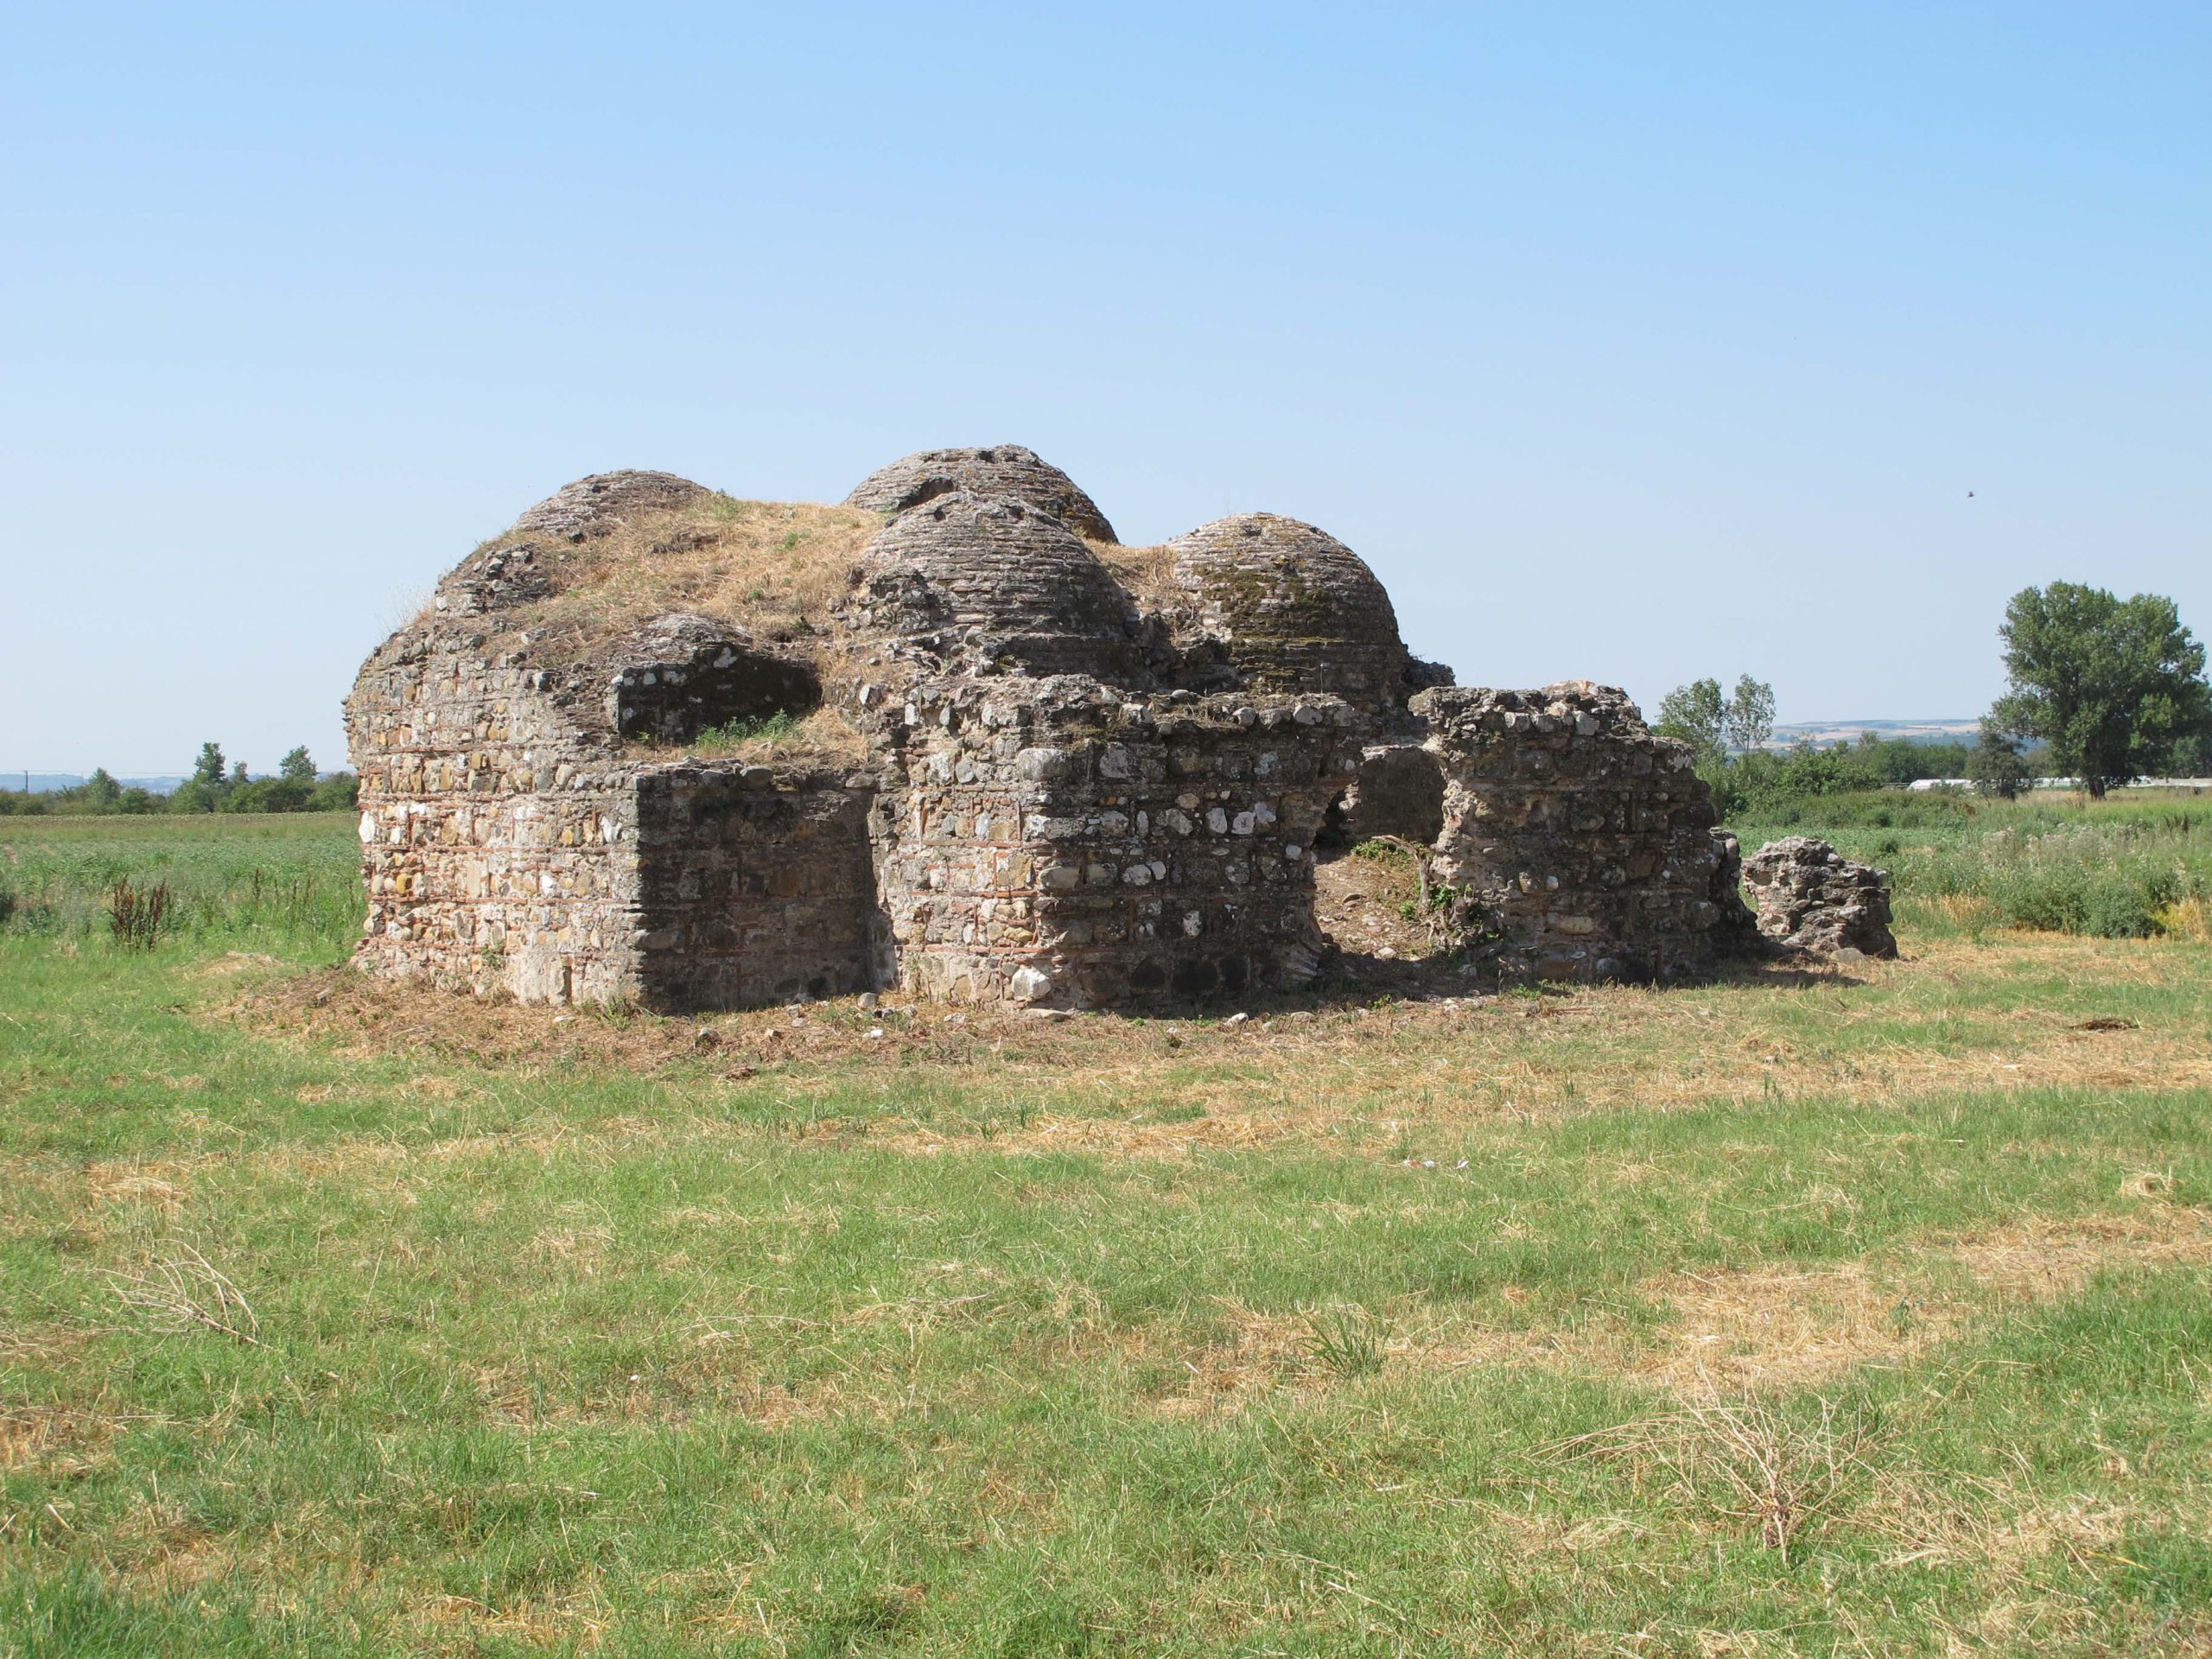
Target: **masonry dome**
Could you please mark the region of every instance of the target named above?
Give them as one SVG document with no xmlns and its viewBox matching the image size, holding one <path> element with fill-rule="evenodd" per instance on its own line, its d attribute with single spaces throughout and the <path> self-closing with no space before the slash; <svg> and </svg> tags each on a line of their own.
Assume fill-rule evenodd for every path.
<svg viewBox="0 0 2212 1659">
<path fill-rule="evenodd" d="M 514 524 L 512 533 L 518 537 L 541 537 L 577 542 L 607 534 L 620 522 L 634 516 L 679 508 L 709 493 L 705 486 L 672 474 L 646 470 L 625 470 L 578 479 L 526 511 Z"/>
<path fill-rule="evenodd" d="M 1058 518 L 1078 536 L 1105 543 L 1117 542 L 1113 528 L 1090 497 L 1069 476 L 1023 446 L 1008 444 L 987 447 L 936 449 L 912 454 L 875 472 L 853 490 L 844 505 L 897 513 L 960 489 L 982 496 L 1008 497 Z"/>
<path fill-rule="evenodd" d="M 1364 562 L 1345 544 L 1311 524 L 1276 514 L 1252 513 L 1212 521 L 1169 543 L 1178 639 L 1187 646 L 1206 642 L 1220 649 L 1248 687 L 1262 691 L 1330 690 L 1370 710 L 1402 701 L 1408 657 L 1388 594 Z"/>
<path fill-rule="evenodd" d="M 957 491 L 938 496 L 893 519 L 868 544 L 862 555 L 855 620 L 861 634 L 905 640 L 947 661 L 988 666 L 1003 660 L 1031 674 L 1081 673 L 1111 681 L 1124 681 L 1141 672 L 1136 607 L 1112 575 L 1064 521 L 1021 500 Z"/>
</svg>

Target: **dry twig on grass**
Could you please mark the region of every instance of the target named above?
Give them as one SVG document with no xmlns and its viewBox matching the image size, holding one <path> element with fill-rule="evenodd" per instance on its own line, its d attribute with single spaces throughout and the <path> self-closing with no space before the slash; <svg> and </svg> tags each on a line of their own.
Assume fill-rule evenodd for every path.
<svg viewBox="0 0 2212 1659">
<path fill-rule="evenodd" d="M 194 1246 L 181 1240 L 171 1240 L 151 1254 L 144 1271 L 102 1270 L 119 1304 L 158 1332 L 181 1332 L 200 1325 L 251 1346 L 260 1346 L 257 1317 L 234 1282 Z"/>
<path fill-rule="evenodd" d="M 1691 1501 L 1711 1503 L 1726 1517 L 1757 1524 L 1761 1542 L 1787 1560 L 1792 1546 L 1806 1529 L 1828 1515 L 1853 1477 L 1867 1470 L 1875 1437 L 1872 1427 L 1861 1414 L 1847 1415 L 1823 1396 L 1817 1425 L 1801 1426 L 1777 1408 L 1748 1398 L 1736 1404 L 1713 1402 L 1570 1439 L 1547 1449 L 1550 1455 L 1567 1460 L 1631 1460 L 1639 1477 L 1645 1466 L 1666 1471 Z"/>
</svg>

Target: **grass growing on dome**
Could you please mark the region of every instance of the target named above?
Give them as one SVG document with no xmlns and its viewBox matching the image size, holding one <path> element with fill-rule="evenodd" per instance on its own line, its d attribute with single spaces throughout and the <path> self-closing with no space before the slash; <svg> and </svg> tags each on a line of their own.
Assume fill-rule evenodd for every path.
<svg viewBox="0 0 2212 1659">
<path fill-rule="evenodd" d="M 1189 603 L 1189 596 L 1175 580 L 1173 552 L 1165 544 L 1138 546 L 1088 541 L 1086 544 L 1146 612 L 1170 611 Z"/>
<path fill-rule="evenodd" d="M 601 537 L 578 543 L 543 543 L 539 558 L 551 576 L 552 593 L 500 614 L 502 624 L 518 629 L 545 629 L 555 656 L 565 640 L 582 645 L 672 612 L 695 612 L 743 627 L 761 640 L 801 650 L 828 626 L 830 610 L 844 597 L 861 550 L 884 521 L 880 513 L 842 506 L 749 501 L 715 493 L 677 510 L 642 515 Z"/>
</svg>

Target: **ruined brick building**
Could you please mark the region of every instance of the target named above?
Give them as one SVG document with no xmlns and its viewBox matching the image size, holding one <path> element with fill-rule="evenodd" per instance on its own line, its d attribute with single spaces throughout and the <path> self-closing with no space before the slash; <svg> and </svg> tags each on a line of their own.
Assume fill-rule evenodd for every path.
<svg viewBox="0 0 2212 1659">
<path fill-rule="evenodd" d="M 1733 854 L 1681 747 L 1652 736 L 1623 693 L 1579 681 L 1526 692 L 1464 689 L 1406 652 L 1388 594 L 1352 550 L 1313 526 L 1266 513 L 1223 518 L 1158 548 L 1124 549 L 1089 495 L 1026 448 L 925 452 L 872 475 L 839 507 L 741 502 L 664 473 L 621 472 L 572 483 L 465 559 L 364 667 L 346 708 L 371 908 L 359 963 L 554 1001 L 629 998 L 664 1008 L 714 1008 L 897 986 L 936 1000 L 1117 1007 L 1296 985 L 1313 976 L 1328 952 L 1313 905 L 1316 849 L 1383 833 L 1423 842 L 1473 925 L 1470 940 L 1508 974 L 1576 979 L 1671 976 L 1706 966 L 1735 903 Z"/>
</svg>

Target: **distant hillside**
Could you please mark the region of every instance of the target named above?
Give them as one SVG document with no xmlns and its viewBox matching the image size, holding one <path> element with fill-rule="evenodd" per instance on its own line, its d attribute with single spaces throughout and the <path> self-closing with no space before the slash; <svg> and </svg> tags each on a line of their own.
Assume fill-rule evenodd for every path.
<svg viewBox="0 0 2212 1659">
<path fill-rule="evenodd" d="M 21 788 L 31 793 L 44 793 L 79 786 L 88 781 L 89 774 L 57 774 L 17 769 L 0 772 L 0 788 Z M 187 779 L 181 776 L 118 776 L 115 781 L 125 788 L 138 787 L 157 793 L 170 792 Z"/>
<path fill-rule="evenodd" d="M 1856 741 L 1862 732 L 1872 732 L 1880 739 L 1923 744 L 1974 743 L 1980 732 L 1978 719 L 1816 721 L 1779 725 L 1775 729 L 1772 746 L 1788 747 L 1802 741 L 1821 747 Z"/>
</svg>

